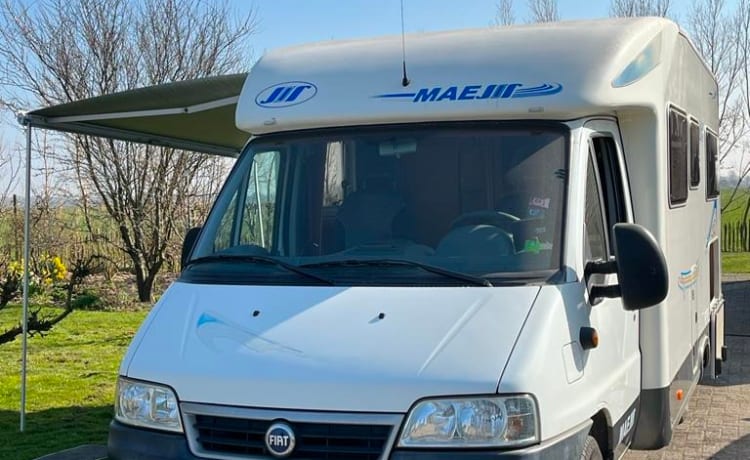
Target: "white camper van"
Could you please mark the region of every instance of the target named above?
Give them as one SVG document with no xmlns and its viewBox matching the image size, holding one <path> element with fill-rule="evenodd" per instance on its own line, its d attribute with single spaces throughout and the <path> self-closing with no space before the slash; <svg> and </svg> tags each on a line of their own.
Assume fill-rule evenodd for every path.
<svg viewBox="0 0 750 460">
<path fill-rule="evenodd" d="M 112 459 L 297 459 L 386 460 L 510 458 L 578 459 L 620 458 L 626 449 L 657 449 L 669 443 L 701 376 L 718 374 L 726 351 L 723 345 L 723 299 L 720 286 L 716 81 L 686 36 L 670 20 L 643 18 L 536 25 L 405 36 L 405 67 L 401 37 L 315 44 L 272 52 L 260 59 L 245 81 L 236 108 L 236 126 L 251 136 L 203 227 L 187 237 L 183 272 L 148 315 L 122 363 L 108 448 Z"/>
</svg>

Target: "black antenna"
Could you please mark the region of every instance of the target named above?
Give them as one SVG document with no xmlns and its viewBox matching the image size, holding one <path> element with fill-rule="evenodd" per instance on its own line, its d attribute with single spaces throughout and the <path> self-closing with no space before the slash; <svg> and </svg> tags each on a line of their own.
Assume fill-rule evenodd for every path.
<svg viewBox="0 0 750 460">
<path fill-rule="evenodd" d="M 411 83 L 407 75 L 406 64 L 405 38 L 404 15 L 404 0 L 401 0 L 400 5 L 401 3 L 401 17 L 402 39 L 402 57 L 403 71 L 402 86 L 406 87 Z"/>
</svg>

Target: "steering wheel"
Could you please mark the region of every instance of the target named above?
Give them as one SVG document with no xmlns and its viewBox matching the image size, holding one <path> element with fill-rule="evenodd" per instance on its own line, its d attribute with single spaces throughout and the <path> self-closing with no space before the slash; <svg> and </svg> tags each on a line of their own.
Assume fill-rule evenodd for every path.
<svg viewBox="0 0 750 460">
<path fill-rule="evenodd" d="M 511 223 L 521 220 L 520 218 L 511 214 L 502 211 L 482 210 L 464 214 L 455 219 L 451 224 L 450 228 L 453 229 L 464 226 L 477 225 L 488 225 L 498 227 L 509 232 L 509 227 Z"/>
</svg>

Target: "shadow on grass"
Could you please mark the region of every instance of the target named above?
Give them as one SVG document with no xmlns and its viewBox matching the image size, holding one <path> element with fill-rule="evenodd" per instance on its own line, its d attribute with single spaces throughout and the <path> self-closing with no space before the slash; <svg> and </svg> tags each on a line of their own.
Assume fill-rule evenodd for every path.
<svg viewBox="0 0 750 460">
<path fill-rule="evenodd" d="M 108 432 L 108 426 L 112 416 L 112 405 L 104 406 L 55 408 L 29 413 L 26 417 L 26 429 L 24 433 L 19 433 L 19 411 L 0 410 L 0 459 L 11 460 L 31 460 L 44 455 L 86 444 L 106 444 Z"/>
</svg>

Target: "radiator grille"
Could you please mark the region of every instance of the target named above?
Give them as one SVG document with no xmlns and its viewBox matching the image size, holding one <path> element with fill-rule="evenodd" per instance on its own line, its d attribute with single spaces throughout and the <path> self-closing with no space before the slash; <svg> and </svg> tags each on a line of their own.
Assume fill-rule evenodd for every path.
<svg viewBox="0 0 750 460">
<path fill-rule="evenodd" d="M 293 422 L 285 421 L 294 431 L 296 439 L 296 446 L 289 459 L 327 460 L 378 460 L 385 448 L 393 427 L 388 425 L 365 425 L 361 424 Z M 203 415 L 195 414 L 193 421 L 194 431 L 197 435 L 197 442 L 206 453 L 254 456 L 272 458 L 265 446 L 265 434 L 274 421 Z"/>
</svg>

